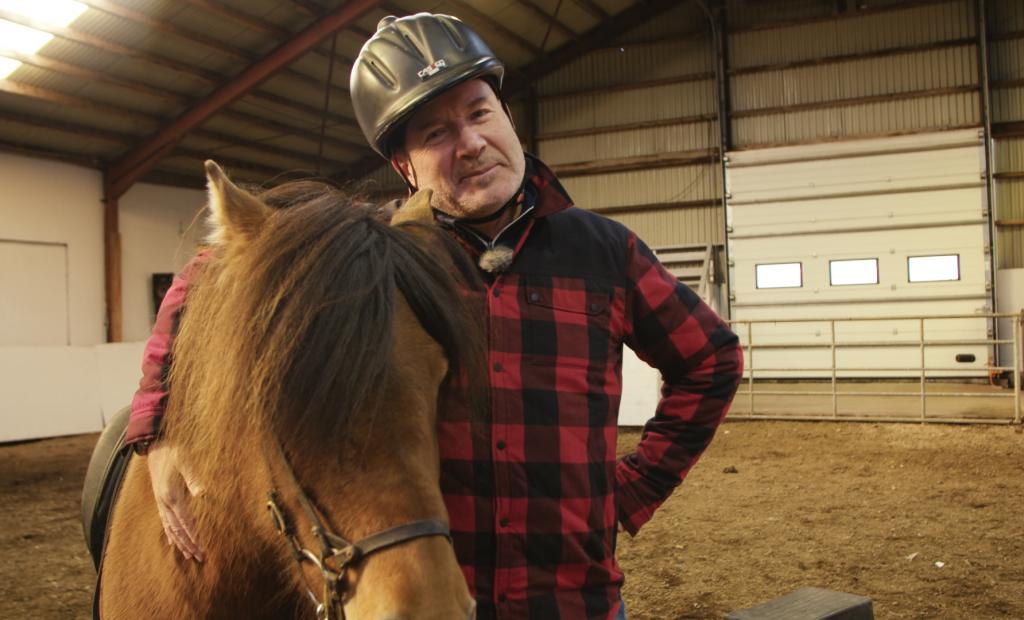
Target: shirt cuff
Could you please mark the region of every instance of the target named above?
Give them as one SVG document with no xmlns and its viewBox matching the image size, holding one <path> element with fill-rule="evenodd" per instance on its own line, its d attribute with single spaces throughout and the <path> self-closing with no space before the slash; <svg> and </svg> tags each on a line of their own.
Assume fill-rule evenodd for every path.
<svg viewBox="0 0 1024 620">
<path fill-rule="evenodd" d="M 617 488 L 616 493 L 618 520 L 621 525 L 631 536 L 635 536 L 641 527 L 652 518 L 655 510 L 664 500 L 655 498 L 643 499 L 642 487 L 644 483 L 639 474 L 621 459 L 617 463 L 616 470 Z"/>
<path fill-rule="evenodd" d="M 159 428 L 161 416 L 160 412 L 153 411 L 149 412 L 142 412 L 137 415 L 134 411 L 130 419 L 125 434 L 125 444 L 130 445 L 143 440 L 155 440 L 159 433 Z"/>
</svg>

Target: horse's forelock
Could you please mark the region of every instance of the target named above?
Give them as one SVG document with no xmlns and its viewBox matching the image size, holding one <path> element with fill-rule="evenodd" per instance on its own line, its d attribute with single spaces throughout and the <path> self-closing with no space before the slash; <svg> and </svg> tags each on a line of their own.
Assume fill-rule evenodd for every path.
<svg viewBox="0 0 1024 620">
<path fill-rule="evenodd" d="M 239 264 L 211 266 L 213 271 L 230 267 L 230 281 L 200 287 L 190 302 L 175 351 L 176 367 L 172 372 L 172 399 L 180 396 L 181 409 L 226 416 L 255 416 L 277 433 L 321 440 L 343 436 L 357 411 L 372 413 L 378 393 L 388 381 L 396 287 L 402 292 L 427 332 L 442 345 L 452 364 L 471 358 L 473 332 L 464 322 L 469 320 L 453 277 L 436 254 L 438 244 L 423 242 L 422 236 L 388 227 L 368 205 L 356 203 L 332 188 L 302 181 L 302 188 L 291 183 L 259 198 L 280 209 L 245 250 L 231 259 Z M 195 426 L 192 441 L 201 441 L 207 436 Z M 179 395 L 179 382 L 185 387 Z"/>
</svg>

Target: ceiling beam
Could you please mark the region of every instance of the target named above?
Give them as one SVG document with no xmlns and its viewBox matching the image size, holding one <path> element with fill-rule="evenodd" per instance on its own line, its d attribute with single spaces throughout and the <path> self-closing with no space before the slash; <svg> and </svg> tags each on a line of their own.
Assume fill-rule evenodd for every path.
<svg viewBox="0 0 1024 620">
<path fill-rule="evenodd" d="M 0 18 L 54 35 L 70 41 L 121 56 L 125 56 L 169 70 L 210 85 L 222 84 L 231 79 L 227 76 L 207 71 L 167 58 L 152 54 L 73 29 L 54 26 L 0 9 Z M 322 111 L 312 107 L 303 105 L 274 94 L 252 91 L 245 93 L 248 97 L 313 114 L 318 118 L 322 115 Z M 309 76 L 306 82 L 318 89 L 323 88 L 323 82 Z M 356 122 L 345 117 L 341 117 L 346 120 L 340 122 L 353 129 L 358 129 Z M 347 90 L 334 85 L 333 89 L 344 92 L 347 97 Z M 351 142 L 354 146 L 362 142 Z"/>
<path fill-rule="evenodd" d="M 205 12 L 216 15 L 242 26 L 270 36 L 280 41 L 285 41 L 291 39 L 294 33 L 271 22 L 241 12 L 236 9 L 217 0 L 182 0 L 188 4 Z M 353 60 L 339 53 L 335 53 L 335 60 L 351 65 Z M 329 60 L 331 55 L 315 47 L 308 51 Z"/>
<path fill-rule="evenodd" d="M 533 15 L 545 21 L 548 25 L 561 33 L 562 35 L 571 40 L 576 39 L 578 34 L 560 21 L 555 16 L 550 14 L 534 2 L 534 0 L 515 0 L 516 4 L 520 5 L 525 8 Z"/>
<path fill-rule="evenodd" d="M 594 17 L 600 21 L 607 19 L 611 15 L 592 0 L 573 0 L 573 2 L 588 12 Z"/>
<path fill-rule="evenodd" d="M 0 80 L 0 91 L 47 101 L 51 104 L 84 110 L 116 118 L 129 119 L 134 122 L 150 127 L 158 127 L 164 122 L 162 118 L 131 109 L 100 102 L 42 87 L 8 80 Z M 217 150 L 233 147 L 241 147 L 272 156 L 283 157 L 314 166 L 317 162 L 315 156 L 284 148 L 258 140 L 254 140 L 207 129 L 201 129 L 192 133 L 198 137 L 215 141 L 222 145 Z M 132 138 L 124 146 L 129 147 L 138 142 L 140 135 L 121 134 Z M 8 114 L 4 113 L 5 119 Z"/>
<path fill-rule="evenodd" d="M 172 59 L 153 54 L 83 32 L 74 28 L 61 27 L 35 20 L 14 12 L 0 9 L 0 18 L 21 25 L 54 35 L 73 42 L 98 49 L 123 57 L 127 57 L 167 69 L 196 80 L 210 84 L 216 84 L 223 81 L 224 76 L 187 65 Z"/>
<path fill-rule="evenodd" d="M 0 56 L 7 56 L 28 65 L 63 75 L 111 85 L 161 100 L 177 106 L 187 107 L 195 104 L 197 100 L 175 92 L 154 87 L 144 83 L 117 77 L 107 72 L 98 71 L 39 54 L 26 54 L 0 46 Z M 323 111 L 287 99 L 281 100 L 274 95 L 269 97 L 255 97 L 266 104 L 274 107 L 274 111 L 280 116 L 290 117 L 311 127 L 313 122 L 323 117 Z M 221 113 L 225 117 L 280 131 L 283 124 L 258 116 L 228 109 Z M 355 154 L 366 150 L 361 141 L 341 140 L 328 135 L 326 140 L 345 150 Z M 352 123 L 349 118 L 328 111 L 327 117 L 332 126 L 350 127 Z M 296 115 L 293 109 L 306 113 L 301 117 Z M 295 131 L 304 131 L 297 127 Z M 319 141 L 318 133 L 315 140 Z"/>
<path fill-rule="evenodd" d="M 87 126 L 61 121 L 5 112 L 4 120 L 16 124 L 68 134 L 90 140 L 104 141 L 120 146 L 129 146 L 136 143 L 139 136 L 132 134 Z M 258 163 L 230 157 L 222 157 L 198 150 L 178 147 L 174 153 L 202 160 L 212 158 L 232 168 L 244 169 L 267 178 L 273 177 L 281 171 L 277 168 Z M 201 174 L 201 167 L 196 167 L 197 174 Z M 82 158 L 90 155 L 75 155 Z M 97 156 L 100 160 L 109 158 Z"/>
<path fill-rule="evenodd" d="M 316 21 L 309 27 L 228 82 L 221 86 L 151 138 L 120 158 L 108 168 L 105 178 L 105 191 L 108 197 L 119 197 L 137 180 L 151 168 L 161 155 L 167 153 L 189 132 L 253 88 L 309 50 L 313 46 L 356 20 L 378 4 L 379 0 L 352 0 Z"/>
<path fill-rule="evenodd" d="M 529 41 L 517 33 L 508 28 L 490 16 L 473 6 L 465 0 L 449 0 L 451 4 L 458 8 L 460 13 L 464 15 L 472 18 L 498 34 L 502 37 L 513 42 L 523 49 L 536 56 L 543 56 L 543 50 L 537 45 Z"/>
<path fill-rule="evenodd" d="M 679 5 L 681 0 L 650 0 L 634 5 L 604 21 L 575 40 L 560 47 L 523 67 L 520 76 L 510 76 L 504 89 L 507 95 L 515 94 L 524 90 L 532 83 L 541 77 L 557 70 L 576 59 L 608 43 L 616 37 L 646 22 Z"/>
<path fill-rule="evenodd" d="M 0 138 L 0 151 L 32 158 L 59 161 L 90 168 L 98 168 L 102 165 L 102 161 L 94 156 L 71 154 L 64 152 L 59 152 L 36 145 L 31 145 Z"/>
<path fill-rule="evenodd" d="M 310 0 L 289 0 L 289 3 L 301 12 L 302 12 L 309 16 L 316 17 L 327 11 L 324 7 Z"/>
<path fill-rule="evenodd" d="M 329 10 L 325 7 L 310 0 L 289 0 L 292 5 L 300 11 L 312 17 L 319 18 Z M 352 25 L 347 28 L 347 31 L 350 31 L 364 40 L 371 37 L 372 33 L 357 25 Z"/>
<path fill-rule="evenodd" d="M 250 64 L 256 61 L 258 57 L 244 50 L 198 33 L 189 31 L 164 20 L 158 19 L 136 10 L 129 8 L 108 0 L 81 0 L 84 4 L 96 10 L 124 20 L 144 25 L 156 31 L 166 33 L 192 44 L 199 45 Z M 319 89 L 323 87 L 323 83 L 321 79 L 291 68 L 284 68 L 282 74 L 302 81 Z M 339 90 L 347 94 L 347 89 L 336 87 Z"/>
<path fill-rule="evenodd" d="M 24 54 L 0 47 L 0 55 L 7 56 L 26 64 L 60 74 L 113 85 L 166 101 L 177 106 L 190 106 L 195 104 L 196 100 L 176 93 L 158 89 L 148 85 L 115 77 L 107 73 L 95 71 L 36 54 Z M 224 118 L 244 122 L 268 130 L 300 136 L 311 140 L 317 147 L 323 136 L 306 128 L 297 127 L 255 115 L 228 109 L 221 113 Z M 355 142 L 339 139 L 331 135 L 324 135 L 322 140 L 335 148 L 352 155 L 359 155 L 366 152 L 366 147 L 356 146 Z M 14 81 L 14 86 L 5 87 L 8 92 L 52 100 L 48 94 L 39 97 L 40 90 L 33 91 Z M 93 102 L 80 98 L 71 104 L 75 108 L 95 109 Z M 327 117 L 332 120 L 334 125 L 344 124 L 345 117 L 340 118 L 330 113 Z M 243 145 L 247 140 L 231 135 L 228 142 Z M 121 112 L 107 109 L 100 109 L 96 111 L 121 116 Z M 159 125 L 166 121 L 156 117 L 147 120 Z M 304 153 L 290 152 L 295 156 L 313 157 Z M 309 115 L 314 116 L 319 113 L 310 106 Z M 275 152 L 282 153 L 280 149 L 273 148 Z M 69 96 L 62 93 L 56 94 L 65 97 Z M 199 135 L 204 135 L 200 129 Z"/>
</svg>

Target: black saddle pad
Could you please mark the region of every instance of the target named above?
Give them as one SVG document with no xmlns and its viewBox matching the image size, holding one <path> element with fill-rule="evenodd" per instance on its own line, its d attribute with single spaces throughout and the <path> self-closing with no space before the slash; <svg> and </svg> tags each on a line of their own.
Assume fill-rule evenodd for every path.
<svg viewBox="0 0 1024 620">
<path fill-rule="evenodd" d="M 124 474 L 133 451 L 124 445 L 124 438 L 130 414 L 130 407 L 125 407 L 112 416 L 102 433 L 92 454 L 83 486 L 81 520 L 86 543 L 97 569 L 99 568 L 109 516 Z"/>
</svg>

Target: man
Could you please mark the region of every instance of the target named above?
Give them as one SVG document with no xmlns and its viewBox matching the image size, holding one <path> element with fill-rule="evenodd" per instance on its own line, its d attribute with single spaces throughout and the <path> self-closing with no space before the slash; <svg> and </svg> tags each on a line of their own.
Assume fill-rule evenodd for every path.
<svg viewBox="0 0 1024 620">
<path fill-rule="evenodd" d="M 741 376 L 742 356 L 736 337 L 696 295 L 667 272 L 639 239 L 621 225 L 574 206 L 554 175 L 540 160 L 524 155 L 499 92 L 504 68 L 477 34 L 453 17 L 424 14 L 383 20 L 354 63 L 350 87 L 357 118 L 371 146 L 391 163 L 412 190 L 432 189 L 435 220 L 478 259 L 486 290 L 475 291 L 486 313 L 490 408 L 482 418 L 472 416 L 456 394 L 444 394 L 438 431 L 444 494 L 456 553 L 477 602 L 479 618 L 625 618 L 619 591 L 623 577 L 613 555 L 618 526 L 634 535 L 685 476 L 710 441 L 727 410 Z M 202 491 L 172 450 L 157 440 L 164 393 L 160 369 L 166 366 L 175 318 L 183 301 L 189 275 L 188 268 L 167 296 L 147 351 L 144 382 L 135 402 L 127 439 L 147 455 L 167 536 L 188 557 L 203 558 L 187 511 L 191 495 Z M 615 454 L 623 343 L 661 371 L 665 382 L 663 397 L 635 452 L 616 461 Z"/>
</svg>

